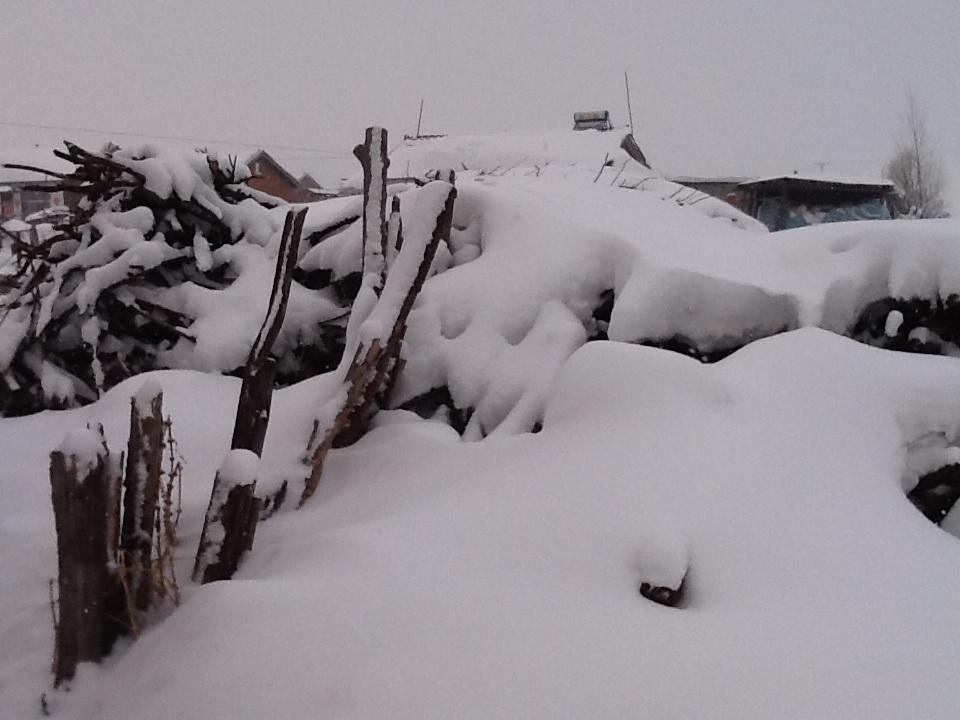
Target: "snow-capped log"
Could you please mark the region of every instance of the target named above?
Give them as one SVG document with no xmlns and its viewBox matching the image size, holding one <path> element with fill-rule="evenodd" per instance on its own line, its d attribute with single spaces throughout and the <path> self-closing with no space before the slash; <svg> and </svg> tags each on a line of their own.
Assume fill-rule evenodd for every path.
<svg viewBox="0 0 960 720">
<path fill-rule="evenodd" d="M 112 145 L 95 154 L 69 143 L 55 154 L 77 166 L 73 173 L 59 176 L 57 189 L 81 198 L 69 221 L 35 243 L 21 243 L 12 249 L 24 268 L 5 297 L 0 322 L 0 413 L 11 415 L 84 404 L 133 374 L 160 368 L 179 368 L 240 374 L 262 318 L 261 294 L 267 296 L 283 211 L 265 207 L 243 190 L 242 182 L 250 173 L 244 165 L 202 153 L 184 153 L 151 145 L 122 149 Z M 316 286 L 309 290 L 298 285 L 291 293 L 292 314 L 278 335 L 278 382 L 293 382 L 334 367 L 340 358 L 343 309 L 332 294 Z M 42 378 L 55 376 L 63 379 L 51 393 Z"/>
<path fill-rule="evenodd" d="M 301 507 L 317 489 L 326 457 L 330 449 L 352 444 L 366 431 L 378 401 L 385 404 L 402 366 L 400 355 L 409 315 L 433 265 L 440 242 L 448 243 L 452 226 L 456 190 L 453 184 L 437 180 L 421 188 L 412 217 L 407 225 L 407 235 L 383 286 L 380 296 L 366 314 L 367 303 L 359 302 L 355 305 L 348 331 L 348 349 L 350 330 L 354 328 L 355 351 L 348 367 L 343 362 L 338 370 L 344 378 L 340 390 L 321 410 L 320 417 L 315 422 L 304 459 L 310 468 L 299 503 Z"/>
<path fill-rule="evenodd" d="M 152 572 L 154 527 L 159 498 L 164 447 L 165 425 L 162 414 L 163 396 L 161 387 L 153 382 L 146 382 L 131 400 L 130 428 L 123 485 L 123 517 L 120 535 L 120 549 L 123 554 L 122 571 L 135 607 L 138 611 L 146 611 L 152 603 Z"/>
<path fill-rule="evenodd" d="M 270 354 L 281 329 L 288 304 L 293 272 L 296 265 L 302 232 L 307 209 L 288 212 L 284 226 L 273 284 L 266 316 L 248 357 L 244 372 L 231 445 L 233 449 L 243 448 L 261 454 L 269 420 L 270 408 L 276 367 L 276 363 Z"/>
<path fill-rule="evenodd" d="M 255 494 L 256 480 L 259 469 L 260 459 L 253 451 L 245 449 L 232 449 L 227 454 L 216 475 L 211 498 L 205 518 L 201 538 L 196 557 L 192 577 L 195 582 L 207 583 L 231 578 L 236 571 L 244 554 L 252 548 L 256 526 L 260 511 L 260 502 Z"/>
<path fill-rule="evenodd" d="M 113 511 L 118 472 L 107 448 L 102 427 L 88 427 L 82 430 L 71 432 L 50 455 L 50 478 L 57 537 L 59 609 L 55 625 L 54 677 L 56 685 L 72 679 L 79 662 L 100 660 L 110 648 L 118 630 L 110 612 L 109 599 L 117 591 L 116 575 L 108 562 L 115 539 L 110 537 L 108 517 Z"/>
</svg>

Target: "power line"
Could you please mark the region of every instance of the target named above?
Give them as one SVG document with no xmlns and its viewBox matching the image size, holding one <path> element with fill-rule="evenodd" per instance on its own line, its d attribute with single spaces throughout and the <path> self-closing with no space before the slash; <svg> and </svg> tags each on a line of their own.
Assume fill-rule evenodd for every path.
<svg viewBox="0 0 960 720">
<path fill-rule="evenodd" d="M 118 136 L 203 143 L 212 143 L 247 147 L 259 149 L 267 147 L 262 143 L 253 143 L 234 140 L 202 138 L 127 132 L 117 130 L 97 129 L 44 124 L 12 122 L 0 120 L 0 126 L 15 127 L 31 129 L 58 130 Z M 315 157 L 338 158 L 352 157 L 348 154 L 316 148 L 274 144 L 268 146 L 271 150 L 275 149 L 318 153 Z"/>
</svg>

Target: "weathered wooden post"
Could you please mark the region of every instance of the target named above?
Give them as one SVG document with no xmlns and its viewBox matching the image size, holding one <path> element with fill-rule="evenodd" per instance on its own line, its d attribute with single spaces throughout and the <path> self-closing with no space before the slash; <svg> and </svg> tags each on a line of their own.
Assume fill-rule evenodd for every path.
<svg viewBox="0 0 960 720">
<path fill-rule="evenodd" d="M 153 584 L 153 540 L 165 443 L 165 427 L 162 415 L 162 389 L 154 382 L 146 382 L 131 400 L 130 430 L 124 479 L 123 516 L 120 537 L 121 565 L 130 594 L 137 610 L 146 611 L 151 604 Z"/>
<path fill-rule="evenodd" d="M 279 250 L 277 264 L 266 316 L 248 356 L 240 395 L 231 444 L 232 449 L 241 448 L 251 450 L 259 456 L 262 451 L 268 425 L 275 372 L 275 363 L 270 353 L 282 327 L 288 302 L 293 272 L 296 266 L 303 225 L 307 214 L 307 208 L 296 211 L 289 211 L 286 217 Z"/>
<path fill-rule="evenodd" d="M 115 577 L 109 564 L 108 515 L 116 509 L 111 507 L 118 475 L 107 448 L 102 427 L 97 426 L 68 434 L 58 449 L 51 453 L 50 476 L 57 536 L 59 609 L 55 630 L 55 686 L 73 678 L 78 662 L 101 660 L 113 639 L 104 613 L 106 598 L 113 592 Z"/>
<path fill-rule="evenodd" d="M 379 276 L 380 282 L 378 287 L 382 288 L 386 276 L 387 238 L 386 215 L 386 179 L 389 162 L 387 155 L 387 130 L 380 127 L 368 127 L 365 132 L 365 142 L 355 147 L 353 152 L 363 166 L 363 196 L 364 200 L 362 217 L 363 243 L 362 275 L 374 273 Z"/>
</svg>

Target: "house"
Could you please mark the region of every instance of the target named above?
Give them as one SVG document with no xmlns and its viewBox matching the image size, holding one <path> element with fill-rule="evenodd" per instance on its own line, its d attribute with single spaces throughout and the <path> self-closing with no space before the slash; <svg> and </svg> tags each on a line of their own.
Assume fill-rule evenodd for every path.
<svg viewBox="0 0 960 720">
<path fill-rule="evenodd" d="M 286 169 L 267 152 L 263 150 L 259 150 L 244 161 L 253 176 L 246 181 L 247 186 L 292 203 L 312 202 L 325 198 L 326 194 L 317 191 L 320 187 L 308 174 L 302 179 L 298 179 Z"/>
<path fill-rule="evenodd" d="M 891 219 L 895 214 L 892 207 L 896 194 L 896 186 L 889 180 L 800 175 L 794 174 L 752 180 L 740 183 L 738 189 L 744 211 L 759 220 L 772 231 L 838 221 L 880 219 Z"/>
</svg>

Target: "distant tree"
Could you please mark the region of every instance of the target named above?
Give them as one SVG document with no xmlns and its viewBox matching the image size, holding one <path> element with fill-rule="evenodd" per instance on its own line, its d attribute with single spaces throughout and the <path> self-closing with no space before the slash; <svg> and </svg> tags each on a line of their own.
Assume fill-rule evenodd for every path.
<svg viewBox="0 0 960 720">
<path fill-rule="evenodd" d="M 947 216 L 944 198 L 946 183 L 945 173 L 934 143 L 927 128 L 926 118 L 913 92 L 908 92 L 906 107 L 901 119 L 902 127 L 896 142 L 896 150 L 885 167 L 884 175 L 896 184 L 902 194 L 902 211 L 915 217 L 932 218 Z"/>
</svg>

